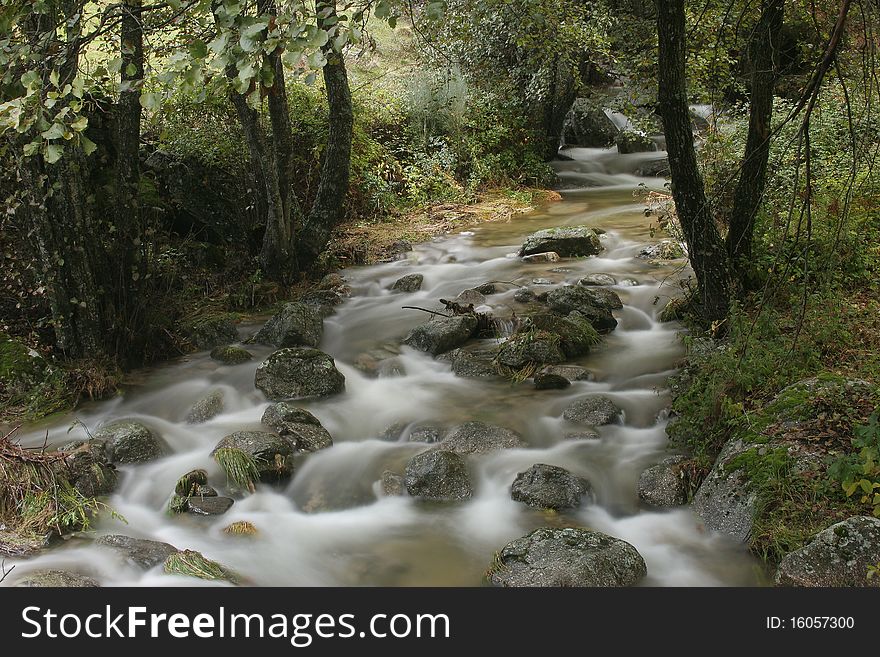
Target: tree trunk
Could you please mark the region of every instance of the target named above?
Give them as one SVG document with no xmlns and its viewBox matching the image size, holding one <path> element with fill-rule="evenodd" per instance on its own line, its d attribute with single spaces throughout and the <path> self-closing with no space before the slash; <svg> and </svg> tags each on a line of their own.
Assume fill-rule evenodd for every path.
<svg viewBox="0 0 880 657">
<path fill-rule="evenodd" d="M 127 326 L 130 318 L 129 301 L 134 292 L 133 281 L 142 279 L 146 273 L 142 268 L 147 260 L 139 258 L 141 269 L 135 270 L 135 238 L 142 234 L 139 200 L 140 170 L 139 163 L 139 150 L 142 110 L 139 99 L 143 89 L 144 69 L 144 56 L 142 16 L 142 0 L 129 0 L 121 6 L 122 15 L 120 27 L 121 87 L 115 115 L 116 141 L 116 225 L 118 240 L 114 266 L 118 268 L 116 308 L 121 326 Z"/>
<path fill-rule="evenodd" d="M 699 289 L 702 313 L 707 321 L 721 320 L 726 317 L 729 305 L 729 270 L 727 253 L 716 226 L 706 197 L 703 179 L 697 164 L 687 98 L 685 69 L 686 41 L 684 0 L 657 0 L 658 13 L 657 18 L 659 50 L 658 101 L 665 133 L 672 181 L 672 191 L 678 217 L 684 233 Z"/>
<path fill-rule="evenodd" d="M 334 227 L 342 218 L 348 189 L 350 169 L 353 124 L 354 120 L 350 89 L 342 53 L 334 50 L 332 38 L 323 49 L 327 60 L 323 72 L 329 108 L 329 127 L 327 144 L 324 153 L 320 181 L 315 199 L 298 237 L 299 266 L 304 269 L 314 264 L 327 245 Z M 336 20 L 335 0 L 316 0 L 316 7 L 319 13 L 328 9 L 332 10 L 319 23 L 329 22 L 328 29 Z"/>
<path fill-rule="evenodd" d="M 733 207 L 727 238 L 727 247 L 734 273 L 741 283 L 746 283 L 750 266 L 755 220 L 765 188 L 767 164 L 770 150 L 770 137 L 775 83 L 778 77 L 780 34 L 783 23 L 784 0 L 765 0 L 760 18 L 750 44 L 751 88 L 749 128 L 740 177 L 734 195 Z"/>
</svg>

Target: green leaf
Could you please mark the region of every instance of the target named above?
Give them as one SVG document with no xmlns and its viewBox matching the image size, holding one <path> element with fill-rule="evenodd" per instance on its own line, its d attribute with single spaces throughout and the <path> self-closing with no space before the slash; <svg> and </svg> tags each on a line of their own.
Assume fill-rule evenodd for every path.
<svg viewBox="0 0 880 657">
<path fill-rule="evenodd" d="M 41 135 L 44 139 L 49 140 L 61 138 L 65 135 L 65 126 L 62 124 L 57 122 L 52 124 L 49 128 L 41 133 Z"/>
<path fill-rule="evenodd" d="M 858 487 L 858 482 L 844 482 L 842 485 L 844 491 L 849 498 L 854 494 Z"/>
<path fill-rule="evenodd" d="M 49 80 L 52 85 L 57 88 L 59 85 L 59 74 L 57 70 L 53 69 L 49 76 Z"/>
<path fill-rule="evenodd" d="M 374 14 L 376 18 L 385 19 L 390 16 L 391 12 L 391 8 L 389 2 L 386 0 L 380 0 L 376 5 L 374 10 Z"/>
<path fill-rule="evenodd" d="M 151 92 L 144 92 L 139 99 L 140 105 L 145 109 L 149 111 L 153 111 L 159 108 L 161 104 L 161 98 L 158 94 Z"/>
<path fill-rule="evenodd" d="M 92 154 L 97 148 L 96 144 L 87 137 L 81 133 L 80 138 L 80 144 L 84 152 L 87 156 Z"/>
<path fill-rule="evenodd" d="M 73 130 L 77 132 L 81 132 L 87 128 L 88 124 L 88 118 L 85 116 L 81 116 L 69 125 Z"/>
<path fill-rule="evenodd" d="M 40 81 L 40 77 L 38 73 L 33 70 L 29 70 L 21 76 L 20 81 L 23 86 L 28 89 L 38 85 Z"/>
<path fill-rule="evenodd" d="M 319 50 L 314 52 L 308 57 L 307 62 L 308 66 L 312 69 L 321 69 L 327 64 L 327 60 L 323 52 Z"/>
<path fill-rule="evenodd" d="M 866 479 L 862 479 L 859 481 L 859 485 L 865 494 L 869 494 L 873 492 L 873 483 Z"/>
<path fill-rule="evenodd" d="M 47 163 L 53 164 L 59 161 L 63 154 L 64 147 L 62 145 L 48 144 L 46 150 L 44 157 Z"/>
<path fill-rule="evenodd" d="M 206 57 L 208 53 L 208 47 L 204 41 L 197 39 L 190 44 L 189 48 L 189 52 L 192 58 L 197 59 L 202 59 Z"/>
<path fill-rule="evenodd" d="M 135 75 L 137 72 L 137 68 L 135 64 L 134 63 L 130 63 L 126 66 L 125 70 L 125 74 L 130 77 Z"/>
</svg>

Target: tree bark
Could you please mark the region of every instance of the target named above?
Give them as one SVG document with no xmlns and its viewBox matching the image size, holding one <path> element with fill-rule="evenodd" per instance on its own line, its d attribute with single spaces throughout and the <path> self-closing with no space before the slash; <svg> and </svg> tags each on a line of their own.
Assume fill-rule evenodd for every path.
<svg viewBox="0 0 880 657">
<path fill-rule="evenodd" d="M 774 91 L 779 69 L 779 57 L 780 35 L 783 23 L 784 0 L 764 0 L 762 8 L 762 13 L 750 43 L 751 89 L 749 127 L 740 176 L 734 194 L 733 206 L 726 243 L 734 273 L 741 284 L 747 283 L 751 259 L 755 220 L 765 188 L 767 165 L 770 148 L 770 135 L 773 107 Z"/>
<path fill-rule="evenodd" d="M 703 179 L 697 163 L 686 91 L 685 61 L 686 55 L 686 34 L 684 0 L 657 0 L 657 17 L 659 52 L 658 98 L 660 115 L 664 126 L 672 181 L 672 191 L 678 218 L 683 230 L 689 251 L 689 257 L 697 279 L 703 316 L 706 321 L 723 320 L 727 315 L 729 304 L 729 269 L 727 252 L 718 232 L 706 197 Z"/>
<path fill-rule="evenodd" d="M 333 229 L 343 216 L 349 181 L 353 125 L 354 120 L 350 89 L 342 53 L 334 50 L 332 38 L 324 48 L 327 61 L 323 69 L 323 73 L 329 108 L 329 127 L 327 143 L 324 153 L 320 181 L 315 199 L 298 237 L 299 266 L 304 269 L 314 264 L 329 242 Z M 319 14 L 326 10 L 330 10 L 324 18 L 319 18 L 319 26 L 336 17 L 336 0 L 316 0 L 316 8 Z"/>
</svg>

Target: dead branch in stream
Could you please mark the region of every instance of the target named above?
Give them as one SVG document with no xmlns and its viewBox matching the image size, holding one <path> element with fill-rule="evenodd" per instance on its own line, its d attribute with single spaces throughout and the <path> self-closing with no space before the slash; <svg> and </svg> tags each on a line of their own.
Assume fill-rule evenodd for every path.
<svg viewBox="0 0 880 657">
<path fill-rule="evenodd" d="M 411 306 L 402 306 L 401 309 L 409 309 L 416 310 L 428 313 L 434 315 L 448 318 L 451 316 L 437 311 L 436 311 L 419 307 Z"/>
<path fill-rule="evenodd" d="M 7 577 L 15 568 L 15 564 L 8 569 L 6 567 L 6 563 L 5 559 L 0 562 L 0 583 L 2 583 Z"/>
</svg>

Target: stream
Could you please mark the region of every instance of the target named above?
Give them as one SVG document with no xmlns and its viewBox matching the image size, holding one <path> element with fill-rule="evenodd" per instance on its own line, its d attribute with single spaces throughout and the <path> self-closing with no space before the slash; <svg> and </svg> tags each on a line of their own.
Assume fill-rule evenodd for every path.
<svg viewBox="0 0 880 657">
<path fill-rule="evenodd" d="M 116 418 L 138 419 L 159 431 L 174 453 L 155 462 L 120 468 L 120 486 L 108 502 L 126 521 L 104 517 L 89 535 L 74 537 L 34 558 L 6 561 L 21 575 L 32 569 L 67 569 L 89 575 L 105 586 L 191 586 L 217 583 L 166 575 L 158 568 L 144 572 L 111 551 L 92 544 L 95 535 L 117 533 L 167 542 L 177 547 L 196 550 L 238 572 L 249 584 L 273 586 L 479 586 L 496 553 L 508 542 L 542 526 L 584 525 L 630 542 L 646 559 L 646 586 L 749 586 L 761 583 L 760 570 L 744 546 L 703 530 L 690 509 L 652 510 L 640 504 L 637 493 L 638 474 L 669 455 L 665 427 L 669 395 L 664 383 L 684 353 L 677 322 L 661 324 L 656 318 L 686 272 L 635 257 L 646 244 L 654 242 L 642 204 L 632 194 L 639 183 L 662 192 L 664 179 L 638 177 L 632 172 L 663 153 L 618 154 L 616 149 L 569 148 L 555 166 L 563 185 L 563 200 L 524 214 L 417 245 L 399 261 L 343 271 L 353 293 L 326 321 L 321 349 L 331 355 L 347 381 L 344 394 L 298 404 L 312 412 L 333 436 L 334 447 L 297 458 L 295 476 L 283 487 L 259 486 L 255 494 L 239 499 L 222 517 L 169 516 L 165 509 L 178 477 L 193 468 L 207 468 L 211 484 L 222 490 L 226 479 L 209 454 L 220 439 L 238 430 L 261 430 L 260 419 L 269 402 L 254 386 L 254 369 L 274 349 L 246 344 L 256 359 L 240 365 L 222 365 L 202 351 L 145 371 L 123 396 L 86 406 L 47 427 L 50 446 L 87 437 L 77 419 L 92 430 Z M 404 346 L 400 358 L 404 375 L 372 378 L 353 366 L 360 353 L 395 343 L 428 317 L 403 305 L 437 308 L 437 301 L 491 280 L 531 286 L 537 292 L 599 272 L 612 275 L 625 308 L 614 312 L 619 324 L 593 352 L 574 361 L 593 372 L 594 380 L 574 382 L 568 389 L 536 391 L 531 382 L 458 378 L 448 363 Z M 402 473 L 409 458 L 428 447 L 423 443 L 381 438 L 390 425 L 424 423 L 451 427 L 469 420 L 477 420 L 517 430 L 529 446 L 470 457 L 475 495 L 464 503 L 426 503 L 407 497 L 382 497 L 378 482 L 384 470 Z M 597 502 L 551 516 L 510 499 L 510 486 L 516 474 L 537 463 L 559 465 L 592 482 Z M 598 256 L 547 263 L 524 263 L 515 253 L 527 235 L 543 228 L 583 224 L 603 229 L 603 250 Z M 599 440 L 568 440 L 562 410 L 575 399 L 601 392 L 624 410 L 623 423 L 599 427 Z M 185 423 L 191 405 L 216 387 L 224 391 L 224 413 L 201 425 Z M 424 274 L 422 290 L 409 294 L 392 294 L 390 284 L 408 273 Z M 508 312 L 519 307 L 511 290 L 488 296 L 486 311 Z M 254 538 L 232 537 L 221 530 L 237 519 L 251 521 L 260 531 Z M 46 438 L 46 425 L 21 434 L 22 444 L 39 446 Z M 242 340 L 260 327 L 240 326 Z"/>
</svg>

